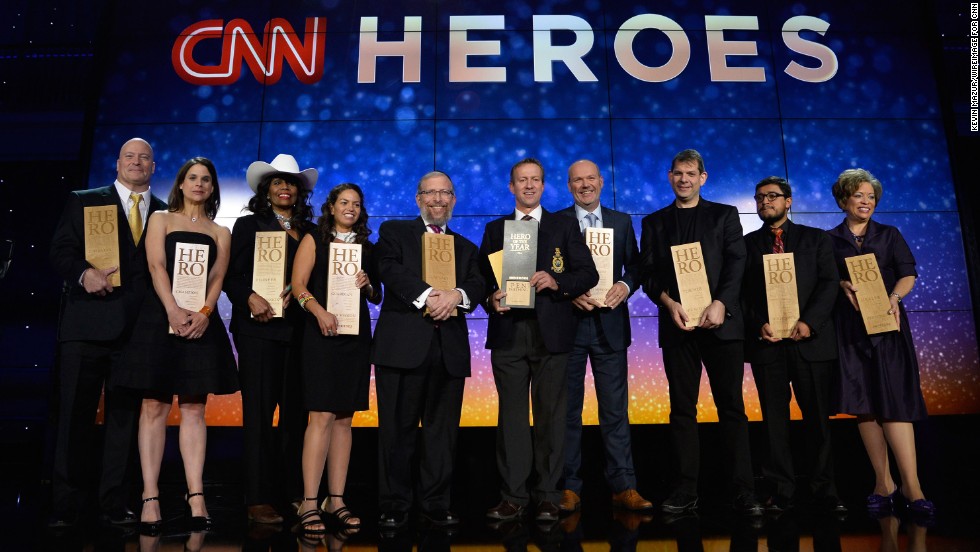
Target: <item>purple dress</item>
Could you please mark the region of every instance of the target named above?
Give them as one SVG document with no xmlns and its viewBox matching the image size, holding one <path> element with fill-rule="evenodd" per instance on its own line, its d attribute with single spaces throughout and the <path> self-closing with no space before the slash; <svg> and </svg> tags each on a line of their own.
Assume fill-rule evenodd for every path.
<svg viewBox="0 0 980 552">
<path fill-rule="evenodd" d="M 854 415 L 870 415 L 882 420 L 910 422 L 926 419 L 927 413 L 920 385 L 918 362 L 904 305 L 900 303 L 901 331 L 868 336 L 861 317 L 841 291 L 838 295 L 835 312 L 839 352 L 840 377 L 836 387 L 837 411 Z M 871 220 L 868 224 L 861 249 L 857 247 L 846 221 L 828 232 L 832 239 L 835 258 L 842 278 L 848 274 L 844 258 L 873 252 L 879 266 L 886 291 L 891 292 L 897 280 L 907 276 L 917 276 L 914 257 L 907 243 L 895 227 L 881 224 Z"/>
</svg>

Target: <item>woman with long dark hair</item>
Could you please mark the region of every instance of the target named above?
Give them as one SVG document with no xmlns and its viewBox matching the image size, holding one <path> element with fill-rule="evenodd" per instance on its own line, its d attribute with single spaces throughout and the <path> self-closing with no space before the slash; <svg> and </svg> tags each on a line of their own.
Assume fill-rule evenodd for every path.
<svg viewBox="0 0 980 552">
<path fill-rule="evenodd" d="M 294 262 L 291 292 L 308 314 L 303 344 L 302 366 L 304 401 L 310 415 L 303 446 L 303 500 L 299 508 L 300 522 L 296 529 L 308 534 L 325 533 L 324 516 L 346 529 L 360 528 L 361 521 L 346 507 L 343 497 L 351 451 L 351 425 L 354 412 L 368 408 L 371 335 L 367 302 L 380 303 L 381 296 L 367 223 L 368 216 L 362 191 L 356 184 L 344 183 L 333 188 L 323 206 L 317 229 L 302 240 Z M 361 291 L 358 335 L 338 335 L 338 321 L 335 315 L 327 311 L 328 257 L 331 243 L 353 243 L 362 245 L 362 268 L 356 275 L 355 286 Z M 321 506 L 317 504 L 325 463 L 327 475 L 327 495 Z"/>
<path fill-rule="evenodd" d="M 220 192 L 215 167 L 207 158 L 196 157 L 187 161 L 179 170 L 169 197 L 168 211 L 156 211 L 149 217 L 145 239 L 148 265 L 155 293 L 148 294 L 135 324 L 132 337 L 124 354 L 126 371 L 120 374 L 118 385 L 143 390 L 144 396 L 139 422 L 138 441 L 143 480 L 143 504 L 140 520 L 140 531 L 151 534 L 159 533 L 162 524 L 158 483 L 165 442 L 167 418 L 176 394 L 181 415 L 179 441 L 187 484 L 186 505 L 193 530 L 209 528 L 211 521 L 204 500 L 203 477 L 206 443 L 205 405 L 208 394 L 230 394 L 238 390 L 235 362 L 225 328 L 215 308 L 228 265 L 231 236 L 228 230 L 214 222 L 220 202 Z M 176 264 L 192 256 L 196 261 L 203 258 L 200 252 L 187 253 L 200 245 L 207 251 L 207 278 L 204 305 L 197 310 L 179 307 L 172 288 Z"/>
<path fill-rule="evenodd" d="M 238 218 L 232 233 L 229 269 L 224 282 L 224 290 L 233 306 L 230 328 L 237 348 L 245 444 L 244 468 L 246 481 L 245 496 L 249 522 L 280 524 L 283 520 L 280 508 L 302 497 L 300 470 L 303 433 L 306 425 L 306 413 L 302 404 L 299 359 L 304 313 L 291 298 L 289 283 L 295 254 L 303 237 L 314 229 L 309 199 L 317 179 L 317 171 L 311 168 L 301 171 L 295 159 L 290 155 L 280 154 L 270 163 L 255 161 L 247 169 L 246 180 L 254 193 L 246 209 L 252 213 Z M 275 232 L 263 236 L 282 240 L 286 247 L 284 286 L 277 298 L 266 298 L 253 291 L 254 252 L 257 232 Z M 279 409 L 278 433 L 273 426 L 277 405 Z"/>
</svg>

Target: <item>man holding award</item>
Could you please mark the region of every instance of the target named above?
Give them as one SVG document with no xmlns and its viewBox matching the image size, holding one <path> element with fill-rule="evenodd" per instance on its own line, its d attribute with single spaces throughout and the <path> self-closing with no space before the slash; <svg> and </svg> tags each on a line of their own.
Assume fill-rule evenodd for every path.
<svg viewBox="0 0 980 552">
<path fill-rule="evenodd" d="M 733 508 L 744 515 L 761 515 L 762 510 L 755 498 L 747 424 L 742 395 L 743 365 L 743 324 L 739 298 L 746 252 L 736 207 L 710 202 L 700 197 L 700 190 L 708 177 L 701 154 L 689 148 L 675 155 L 667 176 L 676 201 L 643 219 L 641 239 L 641 266 L 646 294 L 659 306 L 659 342 L 662 349 L 665 372 L 669 385 L 670 414 L 669 419 L 676 479 L 672 492 L 660 507 L 667 514 L 680 514 L 697 507 L 700 448 L 696 416 L 702 364 L 707 371 L 725 442 L 724 465 L 730 466 Z"/>
<path fill-rule="evenodd" d="M 572 301 L 596 285 L 599 277 L 578 225 L 572 218 L 548 212 L 539 204 L 544 188 L 544 169 L 538 160 L 527 157 L 511 168 L 509 188 L 516 201 L 515 212 L 487 224 L 480 249 L 482 268 L 487 283 L 486 308 L 489 315 L 486 348 L 490 349 L 494 380 L 498 394 L 497 463 L 502 485 L 500 503 L 487 512 L 488 518 L 507 520 L 522 516 L 531 499 L 536 503 L 536 520 L 550 523 L 558 519 L 561 494 L 558 485 L 562 472 L 567 389 L 566 362 L 575 340 L 577 320 L 573 315 Z M 534 464 L 536 486 L 529 491 L 526 485 Z M 529 390 L 534 423 L 533 431 L 528 425 Z"/>
<path fill-rule="evenodd" d="M 72 192 L 52 239 L 50 261 L 65 281 L 64 309 L 59 324 L 59 407 L 55 457 L 52 481 L 53 505 L 50 526 L 71 526 L 90 505 L 85 486 L 84 459 L 94 445 L 94 421 L 101 394 L 110 372 L 118 369 L 121 355 L 144 295 L 150 287 L 143 236 L 149 213 L 166 208 L 167 204 L 150 194 L 150 180 L 155 169 L 152 148 L 144 139 L 134 138 L 122 145 L 117 163 L 117 177 L 113 185 Z M 105 440 L 98 494 L 103 520 L 116 524 L 136 524 L 137 518 L 129 508 L 129 471 L 136 458 L 136 434 L 141 396 L 106 385 L 105 390 Z"/>
<path fill-rule="evenodd" d="M 560 507 L 563 512 L 577 511 L 581 505 L 582 481 L 579 472 L 581 465 L 582 418 L 586 364 L 590 362 L 595 384 L 600 430 L 605 452 L 605 478 L 612 492 L 612 504 L 630 510 L 650 509 L 653 505 L 638 494 L 632 458 L 628 406 L 628 375 L 627 350 L 632 341 L 627 299 L 640 285 L 638 247 L 630 215 L 600 206 L 600 197 L 604 182 L 597 165 L 590 160 L 578 160 L 568 168 L 568 186 L 575 204 L 557 213 L 577 219 L 599 274 L 598 286 L 574 299 L 577 330 L 574 345 L 567 362 L 568 398 L 564 451 L 564 487 Z"/>
<path fill-rule="evenodd" d="M 837 356 L 837 343 L 832 313 L 839 280 L 830 237 L 822 230 L 793 223 L 787 216 L 793 202 L 791 186 L 785 179 L 771 175 L 756 184 L 754 199 L 763 227 L 744 236 L 747 258 L 742 291 L 746 333 L 746 355 L 751 364 L 759 396 L 769 444 L 769 455 L 762 470 L 768 484 L 766 510 L 778 514 L 792 507 L 795 483 L 789 433 L 791 386 L 803 415 L 807 456 L 812 466 L 808 475 L 813 496 L 819 508 L 839 514 L 848 512 L 837 496 L 833 471 L 829 422 L 830 384 Z"/>
<path fill-rule="evenodd" d="M 375 365 L 379 424 L 379 460 L 380 528 L 398 528 L 407 523 L 415 489 L 423 518 L 432 525 L 445 526 L 458 524 L 459 518 L 449 508 L 457 432 L 460 420 L 465 378 L 469 376 L 471 359 L 465 313 L 473 311 L 486 286 L 479 269 L 476 245 L 447 227 L 456 201 L 453 183 L 447 174 L 435 170 L 420 178 L 416 199 L 421 215 L 413 220 L 388 220 L 380 226 L 378 246 L 379 272 L 386 294 L 375 330 L 372 361 Z M 418 482 L 411 471 L 419 439 Z"/>
</svg>

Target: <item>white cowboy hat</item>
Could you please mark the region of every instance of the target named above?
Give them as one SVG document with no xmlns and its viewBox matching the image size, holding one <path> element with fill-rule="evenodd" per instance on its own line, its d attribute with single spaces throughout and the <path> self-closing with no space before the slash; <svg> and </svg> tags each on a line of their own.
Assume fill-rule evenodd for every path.
<svg viewBox="0 0 980 552">
<path fill-rule="evenodd" d="M 316 169 L 310 168 L 300 171 L 298 163 L 293 156 L 286 154 L 278 154 L 271 163 L 266 163 L 262 161 L 256 161 L 250 164 L 246 173 L 246 180 L 251 189 L 255 192 L 261 180 L 268 175 L 280 173 L 295 175 L 300 181 L 303 187 L 308 191 L 312 191 L 318 178 L 318 173 Z"/>
</svg>

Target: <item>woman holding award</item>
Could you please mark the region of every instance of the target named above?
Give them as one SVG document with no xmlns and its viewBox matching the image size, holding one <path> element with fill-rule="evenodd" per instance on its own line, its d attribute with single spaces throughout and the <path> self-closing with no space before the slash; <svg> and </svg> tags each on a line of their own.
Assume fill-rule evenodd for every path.
<svg viewBox="0 0 980 552">
<path fill-rule="evenodd" d="M 310 414 L 304 441 L 302 465 L 304 494 L 299 510 L 300 522 L 296 529 L 308 534 L 325 533 L 324 515 L 347 529 L 358 528 L 362 522 L 346 507 L 343 499 L 351 448 L 351 425 L 354 411 L 368 409 L 371 335 L 367 302 L 380 303 L 381 293 L 371 282 L 378 282 L 367 223 L 368 217 L 361 189 L 356 184 L 344 183 L 333 188 L 322 208 L 317 228 L 303 238 L 294 261 L 292 277 L 292 292 L 297 302 L 308 314 L 302 347 L 302 367 L 304 402 Z M 318 493 L 326 462 L 328 496 L 318 507 Z"/>
<path fill-rule="evenodd" d="M 897 228 L 872 221 L 872 216 L 882 195 L 882 184 L 867 170 L 850 168 L 842 173 L 832 187 L 832 194 L 845 214 L 844 222 L 829 232 L 842 281 L 835 312 L 839 349 L 840 377 L 838 392 L 839 411 L 857 416 L 859 432 L 875 473 L 875 491 L 867 498 L 867 507 L 872 514 L 889 515 L 902 499 L 914 515 L 929 516 L 936 512 L 933 503 L 924 497 L 918 479 L 913 422 L 927 418 L 927 413 L 920 386 L 918 364 L 903 300 L 912 290 L 917 274 L 912 252 Z M 870 293 L 871 287 L 850 281 L 847 258 L 867 254 L 874 254 L 890 305 L 888 314 L 893 316 L 899 330 L 869 335 L 860 312 L 861 292 Z M 902 484 L 897 486 L 892 478 L 888 457 L 889 448 L 894 454 Z"/>
<path fill-rule="evenodd" d="M 211 523 L 203 495 L 203 471 L 206 443 L 205 405 L 208 394 L 230 394 L 238 390 L 235 362 L 225 328 L 215 309 L 229 261 L 230 234 L 227 229 L 213 222 L 220 200 L 218 180 L 213 164 L 206 158 L 194 157 L 181 166 L 169 196 L 167 211 L 157 211 L 149 217 L 145 239 L 148 265 L 155 293 L 148 294 L 137 318 L 132 338 L 124 354 L 126 371 L 118 384 L 143 391 L 144 397 L 139 422 L 138 445 L 144 485 L 140 528 L 143 533 L 158 534 L 162 524 L 158 482 L 164 448 L 167 417 L 176 394 L 181 415 L 179 441 L 188 491 L 185 500 L 192 530 L 207 529 Z"/>
<path fill-rule="evenodd" d="M 256 161 L 247 168 L 246 179 L 254 194 L 246 208 L 252 213 L 238 218 L 232 233 L 229 269 L 224 281 L 224 290 L 233 306 L 230 328 L 237 348 L 245 441 L 245 490 L 248 520 L 258 523 L 281 523 L 283 518 L 274 505 L 287 504 L 301 497 L 300 460 L 303 434 L 307 417 L 302 405 L 299 359 L 304 314 L 291 298 L 290 280 L 294 256 L 303 237 L 314 228 L 309 198 L 317 179 L 317 171 L 311 168 L 301 171 L 293 156 L 280 154 L 270 163 Z M 278 434 L 272 424 L 277 404 L 279 408 Z"/>
</svg>

